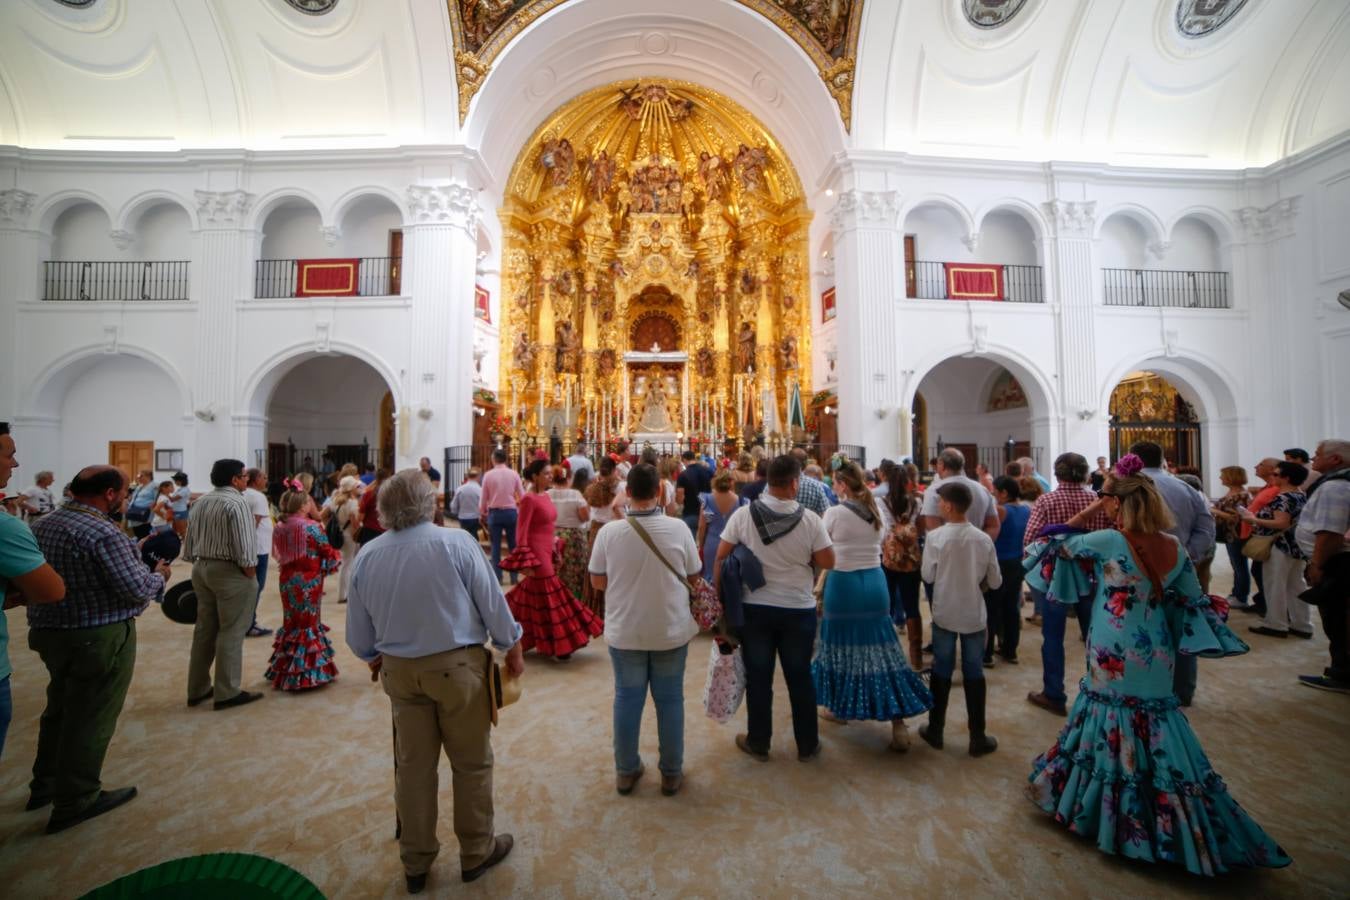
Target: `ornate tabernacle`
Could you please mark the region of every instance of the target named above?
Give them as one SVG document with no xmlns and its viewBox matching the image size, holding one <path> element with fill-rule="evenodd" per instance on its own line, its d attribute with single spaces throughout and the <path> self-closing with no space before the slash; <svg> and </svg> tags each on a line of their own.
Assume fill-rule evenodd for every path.
<svg viewBox="0 0 1350 900">
<path fill-rule="evenodd" d="M 785 405 L 793 385 L 810 384 L 810 332 L 802 297 L 807 296 L 807 212 L 799 180 L 776 141 L 749 114 L 722 96 L 692 84 L 646 79 L 591 91 L 567 104 L 536 132 L 516 160 L 501 214 L 505 233 L 501 373 L 509 415 L 538 429 L 562 415 L 572 434 L 656 440 L 700 436 L 705 440 L 784 430 Z M 580 376 L 575 397 L 570 386 L 562 410 L 555 403 L 560 376 Z"/>
</svg>

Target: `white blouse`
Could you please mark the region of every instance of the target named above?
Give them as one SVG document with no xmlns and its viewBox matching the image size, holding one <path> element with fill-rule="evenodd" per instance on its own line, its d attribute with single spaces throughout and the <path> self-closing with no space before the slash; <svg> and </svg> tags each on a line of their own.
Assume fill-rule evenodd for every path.
<svg viewBox="0 0 1350 900">
<path fill-rule="evenodd" d="M 580 491 L 569 488 L 552 488 L 547 492 L 554 505 L 557 512 L 556 528 L 581 528 L 584 524 L 578 516 L 578 509 L 587 505 Z"/>
<path fill-rule="evenodd" d="M 881 515 L 880 528 L 875 528 L 851 510 L 841 504 L 827 509 L 823 518 L 826 529 L 834 546 L 835 556 L 835 569 L 839 571 L 854 571 L 874 568 L 880 565 L 880 553 L 881 543 L 890 526 L 890 514 L 878 503 L 878 511 Z"/>
</svg>

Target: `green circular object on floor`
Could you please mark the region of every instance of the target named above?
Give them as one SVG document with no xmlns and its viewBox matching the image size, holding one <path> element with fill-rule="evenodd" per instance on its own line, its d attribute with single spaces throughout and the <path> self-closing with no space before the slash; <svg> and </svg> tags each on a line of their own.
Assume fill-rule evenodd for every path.
<svg viewBox="0 0 1350 900">
<path fill-rule="evenodd" d="M 324 895 L 303 875 L 280 862 L 253 854 L 221 853 L 191 856 L 164 862 L 121 877 L 84 895 L 80 900 L 168 900 L 190 896 L 195 900 L 324 900 Z"/>
</svg>

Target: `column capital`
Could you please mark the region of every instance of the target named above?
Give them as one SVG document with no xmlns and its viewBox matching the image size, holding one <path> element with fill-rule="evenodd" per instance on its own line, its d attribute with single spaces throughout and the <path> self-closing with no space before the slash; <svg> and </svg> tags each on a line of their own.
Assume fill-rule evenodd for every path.
<svg viewBox="0 0 1350 900">
<path fill-rule="evenodd" d="M 1261 242 L 1294 236 L 1294 221 L 1299 211 L 1301 196 L 1297 195 L 1282 199 L 1264 208 L 1249 206 L 1234 211 L 1235 216 L 1241 224 L 1247 236 L 1252 240 Z"/>
<path fill-rule="evenodd" d="M 34 193 L 19 189 L 0 190 L 0 224 L 15 226 L 21 226 L 25 223 L 35 204 L 38 196 Z"/>
<path fill-rule="evenodd" d="M 1090 238 L 1095 224 L 1095 215 L 1096 201 L 1069 201 L 1054 199 L 1043 204 L 1050 220 L 1056 236 L 1066 238 Z"/>
<path fill-rule="evenodd" d="M 477 202 L 477 191 L 467 186 L 453 183 L 441 185 L 412 185 L 408 187 L 406 195 L 411 216 L 415 225 L 443 224 L 462 229 L 471 237 L 476 238 L 477 225 L 480 212 Z"/>
<path fill-rule="evenodd" d="M 870 191 L 851 189 L 840 192 L 830 213 L 832 231 L 839 233 L 864 228 L 897 229 L 900 199 L 899 191 Z"/>
<path fill-rule="evenodd" d="M 244 218 L 256 198 L 254 195 L 241 190 L 212 192 L 197 190 L 194 194 L 197 204 L 200 224 L 204 227 L 213 228 L 237 228 L 242 226 Z"/>
</svg>

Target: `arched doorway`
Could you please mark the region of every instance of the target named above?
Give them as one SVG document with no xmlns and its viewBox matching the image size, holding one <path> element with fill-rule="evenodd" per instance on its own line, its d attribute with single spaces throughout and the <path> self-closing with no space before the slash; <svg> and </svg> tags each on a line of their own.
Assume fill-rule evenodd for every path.
<svg viewBox="0 0 1350 900">
<path fill-rule="evenodd" d="M 712 445 L 723 439 L 804 431 L 805 412 L 792 398 L 811 388 L 807 250 L 809 216 L 800 181 L 777 141 L 745 110 L 709 89 L 683 82 L 645 79 L 595 89 L 571 101 L 542 124 L 518 155 L 504 200 L 500 384 L 506 433 L 519 443 L 545 443 L 554 424 L 562 421 L 564 441 L 631 439 Z"/>
<path fill-rule="evenodd" d="M 1111 458 L 1116 459 L 1125 454 L 1133 442 L 1150 441 L 1161 445 L 1167 460 L 1179 468 L 1201 469 L 1203 462 L 1203 444 L 1200 418 L 1194 406 L 1163 376 L 1151 371 L 1142 370 L 1128 374 L 1112 391 L 1109 408 Z"/>
</svg>

